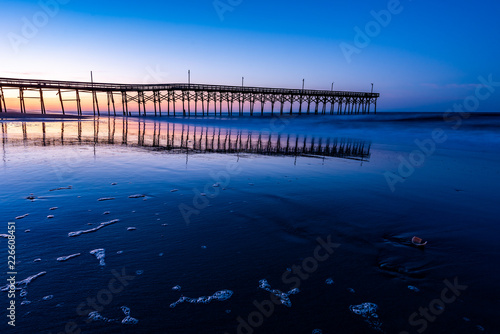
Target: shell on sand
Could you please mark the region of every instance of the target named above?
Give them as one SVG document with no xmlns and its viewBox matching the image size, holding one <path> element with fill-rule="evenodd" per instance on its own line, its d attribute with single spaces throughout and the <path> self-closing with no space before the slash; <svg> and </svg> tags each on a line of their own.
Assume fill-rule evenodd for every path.
<svg viewBox="0 0 500 334">
<path fill-rule="evenodd" d="M 422 247 L 426 245 L 427 243 L 427 241 L 424 242 L 421 238 L 414 236 L 411 241 L 412 241 L 412 242 L 415 246 Z"/>
</svg>

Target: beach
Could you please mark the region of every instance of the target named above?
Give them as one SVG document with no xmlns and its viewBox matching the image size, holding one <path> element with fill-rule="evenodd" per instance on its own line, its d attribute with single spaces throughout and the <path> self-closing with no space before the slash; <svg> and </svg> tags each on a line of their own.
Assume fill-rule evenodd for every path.
<svg viewBox="0 0 500 334">
<path fill-rule="evenodd" d="M 16 281 L 44 273 L 19 286 L 14 333 L 197 333 L 312 333 L 317 329 L 324 333 L 495 333 L 500 326 L 497 314 L 499 295 L 498 199 L 500 179 L 500 114 L 475 114 L 466 118 L 451 118 L 438 113 L 380 113 L 376 115 L 345 116 L 141 118 L 127 117 L 21 119 L 2 117 L 2 170 L 0 203 L 4 224 L 0 233 L 6 235 L 9 221 L 16 227 Z M 423 248 L 411 243 L 414 235 L 428 242 Z M 1 249 L 6 249 L 8 237 L 0 238 Z M 8 329 L 6 322 L 1 323 L 0 332 Z"/>
</svg>

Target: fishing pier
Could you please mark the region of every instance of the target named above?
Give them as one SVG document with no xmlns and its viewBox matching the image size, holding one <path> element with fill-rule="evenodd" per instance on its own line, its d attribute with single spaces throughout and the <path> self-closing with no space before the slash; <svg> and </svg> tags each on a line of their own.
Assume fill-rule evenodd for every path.
<svg viewBox="0 0 500 334">
<path fill-rule="evenodd" d="M 83 106 L 82 98 L 92 98 L 92 109 L 90 113 L 96 116 L 104 115 L 143 116 L 181 115 L 186 116 L 205 116 L 262 115 L 266 114 L 277 115 L 299 115 L 303 114 L 330 115 L 351 115 L 376 113 L 377 103 L 380 93 L 362 92 L 254 87 L 184 83 L 162 84 L 126 84 L 41 80 L 0 78 L 0 112 L 13 112 L 27 113 L 26 99 L 39 99 L 41 115 L 47 113 L 46 103 L 43 93 L 56 92 L 60 105 L 59 110 L 49 112 L 65 115 L 69 111 L 75 112 L 82 117 L 87 112 Z M 14 90 L 18 93 L 16 106 L 6 104 L 5 91 Z M 26 96 L 28 92 L 37 96 Z"/>
</svg>

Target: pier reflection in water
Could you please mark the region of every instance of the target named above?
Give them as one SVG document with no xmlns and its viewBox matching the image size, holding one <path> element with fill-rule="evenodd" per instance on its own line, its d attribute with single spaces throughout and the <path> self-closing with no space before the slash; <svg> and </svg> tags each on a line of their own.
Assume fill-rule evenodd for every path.
<svg viewBox="0 0 500 334">
<path fill-rule="evenodd" d="M 319 136 L 289 133 L 285 131 L 278 133 L 274 133 L 238 128 L 225 128 L 213 126 L 173 123 L 163 121 L 139 119 L 119 118 L 102 118 L 94 120 L 75 121 L 27 122 L 11 122 L 1 123 L 3 139 L 3 144 L 33 146 L 94 145 L 121 145 L 139 147 L 160 150 L 173 154 L 178 153 L 243 153 L 264 155 L 333 157 L 366 161 L 370 158 L 370 143 L 365 141 L 331 136 Z"/>
</svg>

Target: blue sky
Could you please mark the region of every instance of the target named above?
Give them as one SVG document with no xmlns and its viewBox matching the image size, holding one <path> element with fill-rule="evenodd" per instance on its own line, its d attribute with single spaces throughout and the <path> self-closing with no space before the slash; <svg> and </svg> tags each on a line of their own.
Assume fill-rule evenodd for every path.
<svg viewBox="0 0 500 334">
<path fill-rule="evenodd" d="M 264 1 L 258 0 L 144 1 L 24 0 L 3 0 L 0 15 L 0 76 L 70 80 L 89 80 L 89 71 L 93 70 L 96 81 L 133 83 L 160 82 L 185 82 L 190 68 L 193 82 L 239 85 L 245 75 L 245 85 L 262 86 L 301 87 L 303 77 L 309 89 L 329 89 L 333 81 L 337 90 L 369 91 L 371 81 L 382 95 L 379 105 L 382 110 L 443 111 L 474 93 L 479 77 L 493 74 L 493 81 L 500 81 L 500 50 L 498 42 L 500 2 L 482 1 L 479 6 L 470 1 L 380 1 Z M 480 104 L 478 111 L 500 111 L 500 92 L 496 92 Z M 378 24 L 372 13 L 385 13 L 390 12 L 390 18 Z M 355 39 L 359 30 L 367 37 Z M 346 57 L 345 49 L 357 51 Z"/>
</svg>

